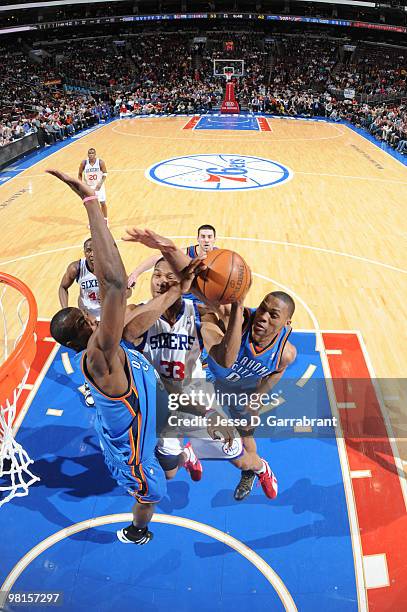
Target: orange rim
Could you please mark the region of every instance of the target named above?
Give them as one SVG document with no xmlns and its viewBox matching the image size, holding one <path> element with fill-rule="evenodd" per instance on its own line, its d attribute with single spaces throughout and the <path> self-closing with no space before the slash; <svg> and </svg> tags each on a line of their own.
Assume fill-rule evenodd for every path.
<svg viewBox="0 0 407 612">
<path fill-rule="evenodd" d="M 13 351 L 6 360 L 0 367 L 0 404 L 3 405 L 7 399 L 11 400 L 14 391 L 21 382 L 32 364 L 36 351 L 35 329 L 37 321 L 38 313 L 37 304 L 34 295 L 27 285 L 20 280 L 4 272 L 0 272 L 0 282 L 10 286 L 19 291 L 27 300 L 29 308 L 29 315 L 25 330 Z"/>
</svg>

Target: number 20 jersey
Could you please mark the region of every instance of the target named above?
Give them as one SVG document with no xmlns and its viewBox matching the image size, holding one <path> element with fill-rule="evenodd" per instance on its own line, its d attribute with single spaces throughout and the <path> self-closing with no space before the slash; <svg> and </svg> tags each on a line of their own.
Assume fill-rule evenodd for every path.
<svg viewBox="0 0 407 612">
<path fill-rule="evenodd" d="M 143 353 L 158 372 L 163 379 L 169 379 L 181 381 L 186 379 L 207 377 L 202 365 L 201 356 L 203 345 L 200 329 L 201 324 L 199 311 L 193 301 L 188 299 L 183 299 L 181 310 L 173 327 L 167 321 L 162 315 L 145 333 L 142 342 L 136 348 Z"/>
</svg>

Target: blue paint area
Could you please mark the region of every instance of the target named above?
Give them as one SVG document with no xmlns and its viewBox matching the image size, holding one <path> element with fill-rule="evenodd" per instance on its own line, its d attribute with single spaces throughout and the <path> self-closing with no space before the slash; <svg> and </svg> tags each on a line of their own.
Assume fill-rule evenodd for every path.
<svg viewBox="0 0 407 612">
<path fill-rule="evenodd" d="M 254 488 L 249 498 L 239 503 L 233 499 L 233 491 L 240 474 L 229 462 L 205 461 L 203 480 L 194 484 L 183 469 L 168 485 L 168 494 L 158 506 L 157 512 L 184 517 L 218 528 L 246 544 L 265 560 L 281 578 L 301 612 L 358 610 L 349 523 L 336 440 L 331 429 L 329 437 L 267 435 L 257 440 L 260 455 L 268 459 L 279 480 L 280 493 L 275 500 L 268 500 L 260 488 Z M 263 575 L 246 559 L 226 545 L 198 532 L 166 524 L 151 524 L 155 539 L 146 547 L 120 544 L 114 533 L 123 524 L 108 524 L 83 531 L 64 539 L 39 555 L 17 579 L 13 590 L 35 590 L 64 591 L 64 603 L 60 610 L 80 612 L 91 609 L 103 612 L 115 609 L 159 612 L 169 609 L 185 612 L 248 610 L 255 612 L 284 609 L 276 592 Z M 42 540 L 63 528 L 89 518 L 131 511 L 132 501 L 113 481 L 104 463 L 93 428 L 94 411 L 86 406 L 77 389 L 84 382 L 79 371 L 68 377 L 63 367 L 60 350 L 49 370 L 18 433 L 18 439 L 35 460 L 33 471 L 42 478 L 27 497 L 16 498 L 1 509 L 2 529 L 0 584 L 21 557 Z M 331 416 L 319 354 L 315 349 L 315 334 L 293 333 L 291 337 L 298 350 L 298 359 L 286 374 L 287 379 L 298 380 L 310 364 L 317 366 L 313 376 L 303 388 L 279 384 L 290 410 L 279 407 L 278 416 L 295 412 L 312 416 Z M 63 409 L 62 417 L 46 416 L 47 408 Z"/>
<path fill-rule="evenodd" d="M 259 127 L 256 116 L 242 114 L 237 116 L 231 115 L 208 115 L 202 116 L 199 122 L 194 129 L 197 130 L 228 130 L 259 131 Z"/>
</svg>

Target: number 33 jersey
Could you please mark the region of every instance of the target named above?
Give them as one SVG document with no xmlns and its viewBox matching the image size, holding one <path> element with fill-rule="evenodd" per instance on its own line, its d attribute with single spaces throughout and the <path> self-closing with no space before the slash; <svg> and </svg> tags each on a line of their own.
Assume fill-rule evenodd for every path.
<svg viewBox="0 0 407 612">
<path fill-rule="evenodd" d="M 137 350 L 143 353 L 156 369 L 162 378 L 181 382 L 185 379 L 200 378 L 206 377 L 201 360 L 201 356 L 203 345 L 200 329 L 201 323 L 199 311 L 193 301 L 188 299 L 182 299 L 182 307 L 173 326 L 172 327 L 162 315 L 143 336 L 141 344 L 136 345 Z"/>
</svg>

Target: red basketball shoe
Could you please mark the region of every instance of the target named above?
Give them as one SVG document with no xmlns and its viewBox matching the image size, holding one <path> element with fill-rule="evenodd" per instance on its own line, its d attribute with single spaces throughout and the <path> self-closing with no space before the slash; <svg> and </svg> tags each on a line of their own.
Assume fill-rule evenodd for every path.
<svg viewBox="0 0 407 612">
<path fill-rule="evenodd" d="M 262 461 L 265 467 L 265 471 L 257 475 L 261 486 L 266 496 L 270 499 L 276 499 L 278 492 L 278 484 L 277 479 L 271 470 L 269 464 L 263 458 Z"/>
<path fill-rule="evenodd" d="M 184 452 L 187 456 L 187 459 L 184 464 L 184 468 L 188 471 L 193 481 L 200 481 L 202 477 L 203 469 L 202 465 L 200 461 L 195 454 L 195 453 L 190 442 L 185 445 Z"/>
</svg>

